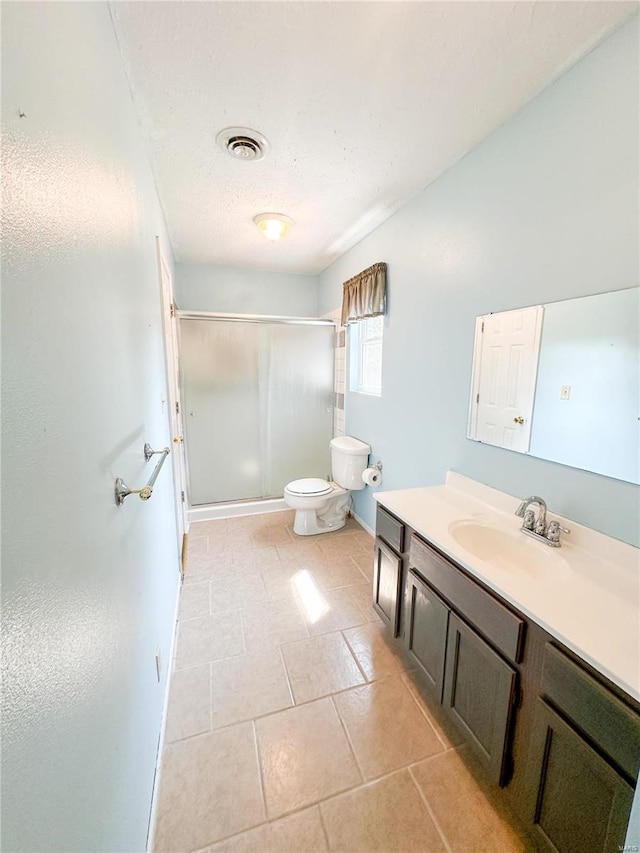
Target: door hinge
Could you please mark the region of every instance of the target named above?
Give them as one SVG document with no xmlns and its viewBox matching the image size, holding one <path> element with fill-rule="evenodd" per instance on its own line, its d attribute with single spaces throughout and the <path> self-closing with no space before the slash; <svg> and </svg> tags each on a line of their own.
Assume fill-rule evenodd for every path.
<svg viewBox="0 0 640 853">
<path fill-rule="evenodd" d="M 181 491 L 181 500 L 184 504 L 185 500 L 185 492 L 183 491 Z"/>
<path fill-rule="evenodd" d="M 479 404 L 479 392 L 476 396 L 476 403 Z"/>
<path fill-rule="evenodd" d="M 483 319 L 481 326 L 481 333 L 483 333 L 485 329 L 485 322 Z"/>
<path fill-rule="evenodd" d="M 174 303 L 171 303 L 170 306 L 170 315 L 171 317 L 175 317 L 176 312 L 176 308 Z"/>
<path fill-rule="evenodd" d="M 175 406 L 176 408 L 176 414 L 180 414 L 180 407 L 179 402 L 176 402 Z"/>
</svg>

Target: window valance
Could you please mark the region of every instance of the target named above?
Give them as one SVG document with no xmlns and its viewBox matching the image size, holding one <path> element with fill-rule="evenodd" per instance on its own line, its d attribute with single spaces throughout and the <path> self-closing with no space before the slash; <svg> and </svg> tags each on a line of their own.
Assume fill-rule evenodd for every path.
<svg viewBox="0 0 640 853">
<path fill-rule="evenodd" d="M 343 297 L 341 317 L 341 325 L 354 322 L 364 318 L 382 315 L 385 311 L 386 291 L 386 275 L 387 267 L 386 263 L 379 262 L 366 269 L 350 279 L 343 284 Z"/>
</svg>

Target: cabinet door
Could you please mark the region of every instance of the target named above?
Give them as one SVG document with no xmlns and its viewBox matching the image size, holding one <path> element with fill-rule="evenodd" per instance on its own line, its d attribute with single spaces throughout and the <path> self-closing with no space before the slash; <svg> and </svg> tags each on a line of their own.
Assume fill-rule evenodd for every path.
<svg viewBox="0 0 640 853">
<path fill-rule="evenodd" d="M 373 599 L 374 607 L 391 628 L 396 638 L 399 631 L 400 591 L 402 576 L 402 560 L 395 552 L 383 543 L 381 539 L 377 537 L 375 547 L 373 586 Z"/>
<path fill-rule="evenodd" d="M 529 762 L 531 780 L 528 795 L 529 810 L 537 838 L 545 849 L 562 853 L 605 853 L 622 850 L 633 798 L 633 789 L 584 739 L 543 701 L 538 699 Z"/>
<path fill-rule="evenodd" d="M 449 614 L 449 609 L 433 591 L 418 577 L 410 570 L 407 583 L 407 618 L 406 641 L 409 653 L 424 675 L 427 684 L 440 703 L 443 694 L 445 655 Z"/>
<path fill-rule="evenodd" d="M 511 713 L 515 699 L 516 672 L 481 638 L 453 613 L 449 616 L 449 622 L 443 703 L 449 710 L 453 720 L 462 731 L 495 782 L 503 786 L 508 781 L 507 742 Z"/>
</svg>

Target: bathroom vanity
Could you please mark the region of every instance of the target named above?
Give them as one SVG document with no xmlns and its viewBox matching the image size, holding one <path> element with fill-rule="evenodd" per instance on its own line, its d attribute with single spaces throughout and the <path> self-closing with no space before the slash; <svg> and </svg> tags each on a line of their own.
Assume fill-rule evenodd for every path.
<svg viewBox="0 0 640 853">
<path fill-rule="evenodd" d="M 573 530 L 561 548 L 552 548 L 520 535 L 516 499 L 450 472 L 445 486 L 378 493 L 374 578 L 374 606 L 410 660 L 427 692 L 459 730 L 484 767 L 489 781 L 501 789 L 540 849 L 561 851 L 616 851 L 623 848 L 640 762 L 640 582 L 636 549 L 567 521 Z"/>
</svg>

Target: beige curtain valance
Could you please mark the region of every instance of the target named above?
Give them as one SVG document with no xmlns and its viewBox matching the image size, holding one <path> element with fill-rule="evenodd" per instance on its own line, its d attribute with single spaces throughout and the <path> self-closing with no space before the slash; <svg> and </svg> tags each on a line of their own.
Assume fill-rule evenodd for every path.
<svg viewBox="0 0 640 853">
<path fill-rule="evenodd" d="M 343 284 L 343 297 L 341 317 L 341 325 L 354 322 L 368 317 L 372 317 L 384 314 L 385 310 L 386 290 L 386 278 L 387 264 L 381 262 L 373 265 L 350 279 Z"/>
</svg>

